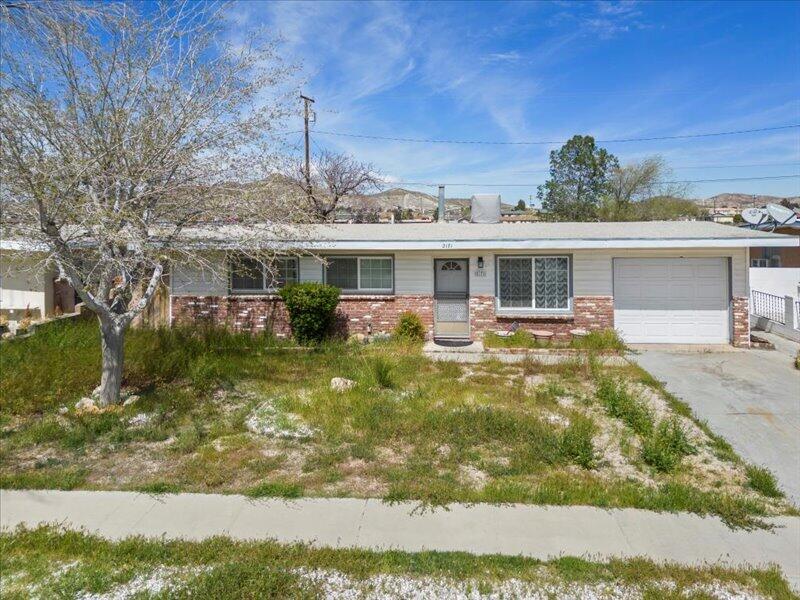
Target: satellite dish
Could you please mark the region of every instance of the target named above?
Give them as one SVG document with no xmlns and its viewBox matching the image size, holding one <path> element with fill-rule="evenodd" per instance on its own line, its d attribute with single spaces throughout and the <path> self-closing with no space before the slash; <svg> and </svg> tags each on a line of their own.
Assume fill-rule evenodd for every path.
<svg viewBox="0 0 800 600">
<path fill-rule="evenodd" d="M 794 224 L 797 220 L 797 215 L 792 209 L 776 204 L 768 204 L 766 209 L 768 213 L 776 223 L 776 226 L 781 226 Z"/>
<path fill-rule="evenodd" d="M 744 221 L 751 225 L 757 226 L 767 221 L 769 217 L 766 211 L 761 208 L 746 208 L 740 213 Z"/>
</svg>

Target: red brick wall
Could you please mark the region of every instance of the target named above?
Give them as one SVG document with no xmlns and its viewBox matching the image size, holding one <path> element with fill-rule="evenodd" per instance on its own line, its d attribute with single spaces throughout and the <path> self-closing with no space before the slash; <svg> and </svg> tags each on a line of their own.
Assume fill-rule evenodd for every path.
<svg viewBox="0 0 800 600">
<path fill-rule="evenodd" d="M 558 340 L 569 340 L 571 336 L 569 332 L 573 329 L 582 328 L 589 330 L 613 328 L 613 298 L 609 296 L 596 296 L 574 297 L 573 302 L 574 311 L 572 316 L 504 316 L 495 314 L 495 298 L 491 296 L 472 296 L 470 300 L 470 310 L 471 330 L 473 337 L 480 337 L 487 331 L 507 329 L 512 323 L 517 322 L 523 329 L 552 331 Z"/>
<path fill-rule="evenodd" d="M 174 296 L 172 300 L 172 323 L 203 321 L 255 333 L 270 329 L 281 337 L 290 335 L 288 316 L 282 301 L 277 296 L 240 296 L 220 297 Z M 600 329 L 613 327 L 613 298 L 603 296 L 574 298 L 574 316 L 497 316 L 495 312 L 494 296 L 472 296 L 470 300 L 470 320 L 472 336 L 479 339 L 485 331 L 507 329 L 515 321 L 528 330 L 542 329 L 552 331 L 557 339 L 568 340 L 573 328 Z M 433 297 L 424 295 L 375 296 L 350 296 L 342 296 L 338 307 L 340 326 L 346 334 L 389 332 L 393 330 L 400 314 L 408 310 L 419 314 L 427 328 L 429 339 L 433 334 Z"/>
<path fill-rule="evenodd" d="M 209 297 L 177 296 L 172 297 L 172 322 L 177 324 L 204 321 L 238 330 L 250 331 L 254 333 L 271 329 L 281 338 L 291 334 L 285 307 L 281 299 L 275 296 L 256 295 L 252 296 Z M 429 296 L 342 296 L 337 309 L 339 313 L 338 327 L 346 334 L 392 332 L 400 314 L 406 311 L 413 311 L 420 315 L 431 337 L 433 330 L 433 299 Z"/>
<path fill-rule="evenodd" d="M 747 297 L 732 297 L 733 326 L 732 337 L 732 345 L 739 347 L 750 347 L 750 341 L 749 301 Z"/>
</svg>

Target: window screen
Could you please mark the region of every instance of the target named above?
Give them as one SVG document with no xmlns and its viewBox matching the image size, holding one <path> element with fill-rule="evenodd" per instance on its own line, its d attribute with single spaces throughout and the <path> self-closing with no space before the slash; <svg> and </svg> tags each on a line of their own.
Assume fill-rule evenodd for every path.
<svg viewBox="0 0 800 600">
<path fill-rule="evenodd" d="M 360 258 L 360 289 L 369 290 L 390 290 L 392 287 L 392 262 L 390 258 Z"/>
<path fill-rule="evenodd" d="M 344 258 L 340 257 L 338 258 L 332 258 L 328 259 L 326 274 L 326 282 L 331 285 L 338 287 L 345 290 L 358 290 L 358 259 L 354 257 L 350 257 Z"/>
<path fill-rule="evenodd" d="M 264 282 L 262 266 L 260 262 L 254 259 L 245 257 L 240 257 L 233 261 L 231 267 L 231 286 L 232 290 L 241 290 L 245 291 L 254 290 L 262 290 L 264 286 Z"/>
<path fill-rule="evenodd" d="M 271 273 L 268 273 L 268 283 L 267 287 L 270 289 L 282 287 L 288 283 L 295 283 L 299 281 L 298 270 L 298 259 L 295 257 L 281 257 L 274 259 L 271 268 Z"/>
</svg>

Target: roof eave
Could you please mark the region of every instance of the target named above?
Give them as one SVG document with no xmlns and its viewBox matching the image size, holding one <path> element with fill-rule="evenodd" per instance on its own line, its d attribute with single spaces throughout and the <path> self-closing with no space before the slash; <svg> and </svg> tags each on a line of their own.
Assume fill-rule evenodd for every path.
<svg viewBox="0 0 800 600">
<path fill-rule="evenodd" d="M 771 247 L 793 247 L 800 246 L 800 238 L 788 237 L 784 238 L 775 237 L 765 238 L 681 238 L 659 239 L 612 239 L 608 240 L 588 239 L 539 239 L 517 240 L 314 240 L 283 241 L 270 246 L 302 249 L 312 251 L 358 251 L 371 250 L 375 251 L 436 250 L 483 250 L 588 249 L 612 249 L 717 248 Z M 224 249 L 229 247 L 233 248 L 237 245 L 225 240 L 210 241 L 198 242 L 196 246 Z"/>
</svg>

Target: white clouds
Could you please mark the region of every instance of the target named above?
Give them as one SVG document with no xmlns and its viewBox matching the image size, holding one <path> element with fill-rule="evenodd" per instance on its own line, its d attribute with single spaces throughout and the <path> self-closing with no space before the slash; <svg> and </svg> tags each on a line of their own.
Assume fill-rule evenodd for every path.
<svg viewBox="0 0 800 600">
<path fill-rule="evenodd" d="M 485 55 L 481 60 L 485 63 L 497 63 L 501 62 L 514 63 L 519 62 L 523 57 L 518 51 L 510 51 L 508 52 L 495 52 Z"/>
<path fill-rule="evenodd" d="M 237 5 L 231 20 L 239 31 L 261 25 L 282 36 L 285 60 L 303 62 L 304 90 L 317 98 L 318 129 L 386 136 L 513 141 L 536 139 L 566 139 L 579 132 L 605 139 L 740 128 L 742 124 L 798 120 L 798 105 L 779 101 L 766 92 L 743 96 L 727 93 L 722 79 L 710 86 L 702 59 L 672 65 L 663 55 L 637 72 L 628 69 L 648 63 L 647 57 L 624 58 L 623 44 L 655 19 L 656 11 L 636 2 L 614 2 L 543 4 L 470 4 L 250 2 Z M 315 144 L 345 151 L 373 164 L 394 181 L 520 180 L 520 171 L 546 168 L 548 147 L 428 145 L 315 135 Z M 746 152 L 796 156 L 799 144 L 790 135 L 748 139 L 746 145 L 734 139 L 672 144 L 610 145 L 623 161 L 661 151 L 675 164 L 709 163 L 709 154 L 752 163 Z M 544 173 L 524 180 L 545 178 Z"/>
</svg>

